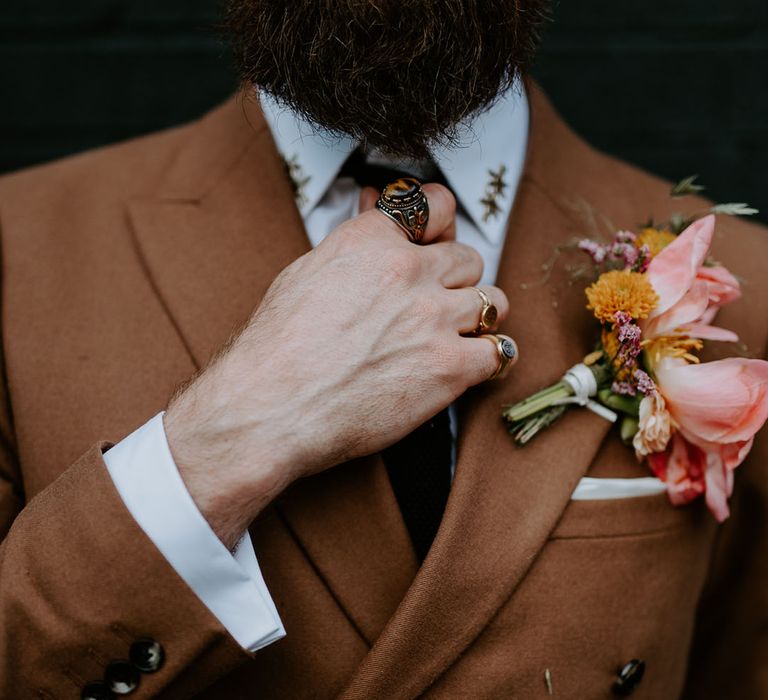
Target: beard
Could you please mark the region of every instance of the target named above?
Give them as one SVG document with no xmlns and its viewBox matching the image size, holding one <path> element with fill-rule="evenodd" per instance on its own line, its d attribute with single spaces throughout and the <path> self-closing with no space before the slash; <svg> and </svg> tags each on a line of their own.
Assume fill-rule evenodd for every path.
<svg viewBox="0 0 768 700">
<path fill-rule="evenodd" d="M 541 26 L 548 15 L 548 0 L 366 0 L 228 0 L 225 25 L 244 82 L 265 91 L 325 131 L 348 134 L 367 148 L 376 148 L 393 155 L 414 158 L 426 157 L 430 146 L 458 143 L 460 122 L 486 108 L 522 74 L 533 58 Z"/>
</svg>

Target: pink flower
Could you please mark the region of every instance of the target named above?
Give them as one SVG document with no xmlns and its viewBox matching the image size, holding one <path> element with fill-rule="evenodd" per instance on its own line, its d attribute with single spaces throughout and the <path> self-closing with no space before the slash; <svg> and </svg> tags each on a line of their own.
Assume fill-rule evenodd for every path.
<svg viewBox="0 0 768 700">
<path fill-rule="evenodd" d="M 734 358 L 699 364 L 687 364 L 682 360 L 669 358 L 659 363 L 655 369 L 657 384 L 664 397 L 670 414 L 686 443 L 706 455 L 703 468 L 707 504 L 720 522 L 728 516 L 727 500 L 733 487 L 733 470 L 747 457 L 754 436 L 768 418 L 768 361 Z M 682 454 L 678 447 L 676 469 L 682 469 Z"/>
<path fill-rule="evenodd" d="M 650 468 L 659 479 L 666 483 L 670 501 L 675 505 L 683 505 L 703 495 L 706 490 L 705 474 L 706 456 L 702 450 L 688 442 L 677 433 L 673 433 L 670 443 L 666 451 L 647 455 Z"/>
<path fill-rule="evenodd" d="M 676 430 L 666 450 L 648 455 L 651 467 L 667 484 L 672 503 L 684 503 L 705 493 L 707 505 L 720 522 L 728 517 L 728 499 L 733 489 L 733 471 L 748 454 L 755 434 L 768 418 L 768 361 L 734 358 L 700 364 L 688 364 L 696 359 L 690 353 L 697 347 L 694 339 L 733 341 L 739 339 L 733 332 L 710 325 L 717 309 L 740 296 L 738 281 L 722 266 L 704 267 L 714 231 L 714 216 L 708 216 L 693 223 L 673 242 L 652 259 L 646 274 L 660 299 L 647 319 L 641 321 L 646 360 Z"/>
<path fill-rule="evenodd" d="M 738 338 L 730 331 L 709 325 L 717 309 L 740 296 L 738 281 L 723 267 L 704 267 L 704 262 L 710 247 L 714 231 L 715 217 L 710 215 L 696 221 L 651 260 L 647 272 L 648 278 L 659 297 L 659 302 L 646 320 L 641 323 L 644 339 L 666 336 L 685 336 L 695 338 L 735 342 Z"/>
<path fill-rule="evenodd" d="M 710 324 L 718 310 L 722 307 L 741 297 L 740 285 L 737 279 L 722 265 L 701 267 L 697 275 L 697 280 L 707 282 L 709 295 L 709 305 L 702 317 L 701 323 Z"/>
</svg>

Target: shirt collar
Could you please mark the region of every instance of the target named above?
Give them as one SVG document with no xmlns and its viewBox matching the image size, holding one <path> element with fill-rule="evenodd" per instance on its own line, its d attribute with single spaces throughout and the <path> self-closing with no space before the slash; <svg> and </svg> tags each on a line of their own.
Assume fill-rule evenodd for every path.
<svg viewBox="0 0 768 700">
<path fill-rule="evenodd" d="M 431 151 L 432 156 L 459 200 L 464 210 L 481 233 L 492 243 L 499 243 L 503 238 L 524 163 L 527 144 L 529 114 L 527 100 L 522 83 L 518 81 L 488 108 L 460 125 L 456 144 L 434 147 Z M 260 96 L 263 112 L 278 149 L 286 163 L 297 189 L 297 203 L 304 218 L 316 207 L 335 179 L 344 162 L 357 146 L 357 142 L 349 136 L 324 132 L 293 111 L 280 105 L 269 95 L 263 92 Z"/>
<path fill-rule="evenodd" d="M 433 148 L 432 156 L 462 206 L 480 232 L 493 244 L 499 243 L 504 237 L 509 216 L 523 169 L 527 146 L 529 115 L 527 99 L 522 83 L 518 82 L 496 100 L 490 108 L 460 125 L 458 145 Z"/>
<path fill-rule="evenodd" d="M 296 200 L 302 216 L 306 217 L 318 204 L 333 182 L 342 166 L 357 145 L 356 141 L 349 136 L 321 131 L 300 115 L 277 103 L 268 93 L 260 92 L 261 107 L 278 150 L 289 169 L 289 173 L 297 189 Z"/>
</svg>

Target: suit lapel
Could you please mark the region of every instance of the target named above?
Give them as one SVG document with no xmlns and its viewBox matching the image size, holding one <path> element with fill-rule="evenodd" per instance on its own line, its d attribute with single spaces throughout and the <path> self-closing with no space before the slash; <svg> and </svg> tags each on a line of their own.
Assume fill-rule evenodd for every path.
<svg viewBox="0 0 768 700">
<path fill-rule="evenodd" d="M 560 265 L 546 283 L 541 283 L 543 265 L 550 261 L 556 246 L 568 241 L 578 230 L 566 207 L 548 192 L 567 194 L 573 182 L 558 166 L 565 155 L 554 150 L 568 145 L 569 137 L 535 86 L 530 85 L 532 124 L 527 162 L 511 218 L 497 283 L 510 295 L 512 310 L 501 331 L 517 338 L 522 358 L 506 381 L 483 386 L 465 395 L 461 413 L 457 468 L 444 519 L 429 555 L 397 611 L 347 687 L 344 698 L 412 698 L 422 693 L 454 662 L 513 593 L 542 548 L 611 426 L 588 411 L 571 411 L 542 437 L 523 448 L 515 448 L 500 420 L 501 407 L 557 380 L 567 368 L 579 361 L 592 346 L 594 327 L 585 311 L 581 288 L 569 288 L 569 273 Z"/>
<path fill-rule="evenodd" d="M 129 202 L 129 213 L 135 238 L 145 269 L 164 307 L 198 368 L 204 367 L 211 356 L 246 320 L 278 273 L 310 248 L 284 167 L 256 104 L 233 99 L 191 128 L 187 145 L 171 166 L 157 196 Z M 276 503 L 281 519 L 310 562 L 313 573 L 320 576 L 365 642 L 372 643 L 398 604 L 415 573 L 416 563 L 381 461 L 375 456 L 296 484 Z"/>
<path fill-rule="evenodd" d="M 242 113 L 233 101 L 203 121 L 170 173 L 159 197 L 131 201 L 129 207 L 133 230 L 148 273 L 159 296 L 178 329 L 198 367 L 204 366 L 210 356 L 248 317 L 280 270 L 310 248 L 286 178 L 281 176 L 283 167 L 272 145 L 268 129 L 258 122 L 253 130 L 244 130 L 228 134 L 232 145 L 223 151 L 220 161 L 200 156 L 197 152 L 206 145 L 222 141 L 210 131 L 219 131 L 219 120 L 239 124 Z M 220 178 L 211 185 L 195 179 L 192 174 L 199 168 L 208 179 L 213 171 L 221 169 Z"/>
</svg>

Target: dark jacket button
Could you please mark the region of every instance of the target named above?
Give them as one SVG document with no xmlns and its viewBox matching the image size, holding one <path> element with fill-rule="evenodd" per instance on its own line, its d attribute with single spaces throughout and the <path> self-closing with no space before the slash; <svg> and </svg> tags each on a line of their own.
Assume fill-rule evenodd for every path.
<svg viewBox="0 0 768 700">
<path fill-rule="evenodd" d="M 625 664 L 618 672 L 617 678 L 613 688 L 615 694 L 621 696 L 627 696 L 631 694 L 642 680 L 645 670 L 645 662 L 638 659 L 633 659 Z"/>
<path fill-rule="evenodd" d="M 140 673 L 132 664 L 127 661 L 120 660 L 109 663 L 105 671 L 104 679 L 109 688 L 114 694 L 121 695 L 126 695 L 131 693 L 137 688 L 140 681 Z"/>
<path fill-rule="evenodd" d="M 153 673 L 160 669 L 164 660 L 164 651 L 162 646 L 157 642 L 150 638 L 142 638 L 133 643 L 130 648 L 129 654 L 129 658 L 131 662 L 136 668 L 145 673 Z"/>
<path fill-rule="evenodd" d="M 89 683 L 82 689 L 81 696 L 81 700 L 114 700 L 114 695 L 109 688 L 104 682 L 99 681 Z"/>
</svg>

